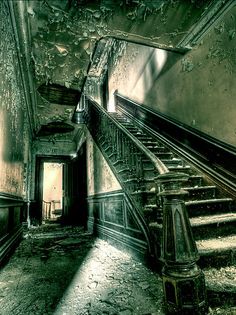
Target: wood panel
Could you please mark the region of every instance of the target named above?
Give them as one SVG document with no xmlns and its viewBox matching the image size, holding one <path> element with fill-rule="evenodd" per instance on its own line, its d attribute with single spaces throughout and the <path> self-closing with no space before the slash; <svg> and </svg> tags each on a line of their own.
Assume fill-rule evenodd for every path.
<svg viewBox="0 0 236 315">
<path fill-rule="evenodd" d="M 2 264 L 22 238 L 22 224 L 24 208 L 24 201 L 20 198 L 5 194 L 0 194 L 0 265 Z"/>
<path fill-rule="evenodd" d="M 147 251 L 147 243 L 140 224 L 133 215 L 128 203 L 123 192 L 120 190 L 113 192 L 105 193 L 93 195 L 88 197 L 88 205 L 89 211 L 88 226 L 89 230 L 93 232 L 98 236 L 111 242 L 116 246 L 130 250 L 136 255 L 144 257 Z"/>
</svg>

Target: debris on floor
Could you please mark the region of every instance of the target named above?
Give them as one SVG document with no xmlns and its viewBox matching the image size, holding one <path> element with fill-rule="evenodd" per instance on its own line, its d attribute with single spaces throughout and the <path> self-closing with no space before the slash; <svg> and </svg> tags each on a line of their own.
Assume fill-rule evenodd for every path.
<svg viewBox="0 0 236 315">
<path fill-rule="evenodd" d="M 106 242 L 95 238 L 81 228 L 75 227 L 62 227 L 58 225 L 49 225 L 30 229 L 25 233 L 24 238 L 8 262 L 0 271 L 0 315 L 100 315 L 104 314 L 111 315 L 164 315 L 163 308 L 163 302 L 162 282 L 159 276 L 129 254 L 110 245 Z M 209 308 L 209 314 L 236 315 L 235 308 L 213 308 Z"/>
</svg>

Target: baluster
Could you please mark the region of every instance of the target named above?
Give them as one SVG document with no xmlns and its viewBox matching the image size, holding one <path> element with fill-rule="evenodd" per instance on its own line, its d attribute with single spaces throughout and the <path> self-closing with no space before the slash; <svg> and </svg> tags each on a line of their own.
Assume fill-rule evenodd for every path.
<svg viewBox="0 0 236 315">
<path fill-rule="evenodd" d="M 117 157 L 116 162 L 118 164 L 122 162 L 122 133 L 118 128 L 117 130 L 116 139 L 115 143 L 116 141 L 117 154 L 116 159 Z"/>
<path fill-rule="evenodd" d="M 103 121 L 101 133 L 102 132 L 104 136 L 104 141 L 102 142 L 102 146 L 105 146 L 106 147 L 109 141 L 109 129 L 107 117 L 106 118 L 104 114 L 102 118 Z M 95 131 L 96 133 L 96 130 Z"/>
<path fill-rule="evenodd" d="M 124 135 L 122 135 L 122 159 L 124 164 L 126 165 L 127 164 L 126 161 L 126 151 L 127 153 L 126 148 L 126 136 Z"/>
<path fill-rule="evenodd" d="M 130 164 L 131 158 L 131 146 L 132 146 L 131 142 L 127 136 L 126 137 L 125 139 L 126 143 L 126 147 L 125 145 L 126 152 L 126 156 L 125 161 L 126 159 L 126 164 L 129 170 L 129 177 L 130 177 L 132 172 L 131 169 L 130 165 L 131 163 Z"/>
<path fill-rule="evenodd" d="M 144 180 L 144 173 L 143 169 L 144 169 L 143 165 L 142 154 L 141 152 L 137 150 L 136 157 L 136 172 L 138 183 L 138 190 L 142 191 L 143 190 Z"/>
<path fill-rule="evenodd" d="M 112 135 L 112 155 L 116 154 L 116 136 L 117 128 L 113 123 L 112 125 L 111 131 Z"/>
<path fill-rule="evenodd" d="M 118 158 L 118 152 L 119 148 L 118 147 L 118 143 L 117 139 L 119 130 L 118 129 L 115 125 L 113 125 L 112 142 L 112 152 L 109 157 L 114 161 L 116 162 Z"/>
<path fill-rule="evenodd" d="M 119 128 L 115 127 L 114 134 L 113 147 L 114 149 L 113 156 L 116 161 L 118 157 L 118 149 L 119 151 L 117 139 L 119 130 L 117 129 Z"/>
<path fill-rule="evenodd" d="M 132 175 L 133 176 L 136 178 L 137 177 L 136 174 L 136 154 L 137 150 L 136 146 L 132 143 L 131 144 L 131 150 L 130 163 Z"/>
<path fill-rule="evenodd" d="M 128 158 L 129 176 L 129 185 L 131 190 L 132 188 L 132 191 L 136 191 L 137 189 L 137 183 L 136 166 L 135 168 L 136 162 L 136 158 L 135 151 L 137 150 L 135 145 L 129 140 L 128 141 L 128 145 L 129 143 L 128 149 L 129 147 L 128 154 Z"/>
<path fill-rule="evenodd" d="M 112 150 L 113 152 L 113 125 L 112 121 L 108 120 L 108 127 L 109 125 L 108 134 L 109 134 L 108 141 L 107 151 L 108 151 Z"/>
</svg>

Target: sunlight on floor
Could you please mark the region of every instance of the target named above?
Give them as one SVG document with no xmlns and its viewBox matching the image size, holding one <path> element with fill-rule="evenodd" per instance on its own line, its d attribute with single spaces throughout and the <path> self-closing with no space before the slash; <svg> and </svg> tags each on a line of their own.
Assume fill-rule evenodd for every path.
<svg viewBox="0 0 236 315">
<path fill-rule="evenodd" d="M 145 314 L 145 310 L 152 311 L 156 314 L 162 314 L 161 310 L 157 310 L 156 304 L 158 299 L 154 300 L 146 290 L 151 288 L 152 284 L 145 280 L 139 279 L 137 272 L 144 268 L 142 264 L 135 260 L 127 253 L 120 251 L 101 240 L 97 240 L 78 271 L 58 305 L 54 315 L 89 314 Z M 160 282 L 156 278 L 155 289 L 160 286 Z"/>
</svg>

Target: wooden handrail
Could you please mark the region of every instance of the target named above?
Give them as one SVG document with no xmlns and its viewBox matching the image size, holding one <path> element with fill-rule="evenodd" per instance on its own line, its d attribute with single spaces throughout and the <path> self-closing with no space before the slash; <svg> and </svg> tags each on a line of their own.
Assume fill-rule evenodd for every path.
<svg viewBox="0 0 236 315">
<path fill-rule="evenodd" d="M 145 155 L 149 158 L 158 174 L 164 174 L 169 172 L 169 170 L 168 169 L 160 159 L 156 157 L 154 153 L 153 153 L 149 150 L 135 137 L 129 132 L 120 124 L 110 115 L 109 115 L 105 109 L 95 103 L 91 98 L 87 97 L 88 100 L 92 103 L 94 107 L 103 113 L 112 123 L 116 125 L 116 127 L 122 131 L 140 150 Z"/>
</svg>

